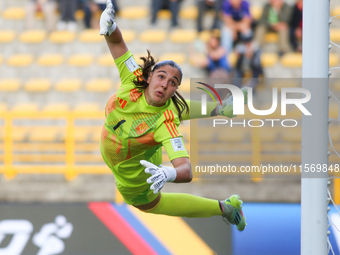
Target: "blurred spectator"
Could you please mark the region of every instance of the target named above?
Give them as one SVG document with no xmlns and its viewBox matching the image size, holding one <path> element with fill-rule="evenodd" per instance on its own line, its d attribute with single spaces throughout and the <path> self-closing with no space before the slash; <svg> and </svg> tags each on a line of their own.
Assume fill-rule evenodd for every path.
<svg viewBox="0 0 340 255">
<path fill-rule="evenodd" d="M 252 19 L 250 14 L 249 5 L 248 1 L 242 0 L 225 0 L 223 4 L 223 17 L 224 25 L 222 31 L 222 43 L 226 48 L 228 52 L 231 52 L 234 42 L 236 42 L 239 37 L 242 39 L 249 40 L 252 36 L 252 32 L 251 27 Z"/>
<path fill-rule="evenodd" d="M 200 32 L 204 29 L 203 28 L 202 24 L 204 15 L 206 11 L 210 10 L 214 10 L 214 18 L 213 23 L 211 29 L 217 29 L 219 28 L 219 24 L 220 18 L 219 20 L 219 15 L 223 0 L 197 0 L 198 13 L 197 22 L 197 31 Z"/>
<path fill-rule="evenodd" d="M 260 56 L 261 56 L 261 52 L 259 47 L 257 43 L 250 38 L 246 39 L 242 39 L 236 46 L 235 51 L 237 55 L 236 67 L 235 67 L 237 82 L 236 82 L 238 86 L 241 86 L 243 78 L 247 77 L 251 77 L 253 78 L 247 86 L 254 87 L 256 86 L 258 77 L 264 73 L 262 68 Z"/>
<path fill-rule="evenodd" d="M 95 15 L 99 13 L 100 13 L 106 8 L 106 4 L 107 0 L 85 0 L 84 3 L 84 10 L 85 16 L 84 18 L 85 28 L 89 29 L 92 28 L 99 28 L 99 23 L 100 15 Z M 111 0 L 114 6 L 116 14 L 118 14 L 119 10 L 116 0 Z"/>
<path fill-rule="evenodd" d="M 180 6 L 180 4 L 181 0 L 152 0 L 151 3 L 151 25 L 154 26 L 156 25 L 157 17 L 157 13 L 162 9 L 170 10 L 172 15 L 171 22 L 171 27 L 174 28 L 178 26 L 178 17 Z"/>
<path fill-rule="evenodd" d="M 77 27 L 77 24 L 75 18 L 75 12 L 77 11 L 78 1 L 79 0 L 59 0 L 59 7 L 61 18 L 57 25 L 57 29 L 60 30 L 65 30 L 76 31 Z"/>
<path fill-rule="evenodd" d="M 292 47 L 295 51 L 297 51 L 301 52 L 302 50 L 301 46 L 302 36 L 302 15 L 303 1 L 301 0 L 297 0 L 297 1 L 293 8 L 292 15 L 290 22 L 290 39 Z"/>
<path fill-rule="evenodd" d="M 40 12 L 42 12 L 44 15 L 45 22 L 46 26 L 46 30 L 49 32 L 54 30 L 57 20 L 56 9 L 57 11 L 57 4 L 55 0 L 31 0 L 27 2 L 26 10 L 27 10 L 26 20 L 26 24 L 28 29 L 35 29 L 36 14 Z"/>
<path fill-rule="evenodd" d="M 268 31 L 273 32 L 277 32 L 279 35 L 279 53 L 280 55 L 291 50 L 289 43 L 289 29 L 288 25 L 291 17 L 291 8 L 285 3 L 281 0 L 271 0 L 263 7 L 263 12 L 256 29 L 255 35 L 255 39 L 261 47 L 263 43 L 263 38 Z"/>
</svg>

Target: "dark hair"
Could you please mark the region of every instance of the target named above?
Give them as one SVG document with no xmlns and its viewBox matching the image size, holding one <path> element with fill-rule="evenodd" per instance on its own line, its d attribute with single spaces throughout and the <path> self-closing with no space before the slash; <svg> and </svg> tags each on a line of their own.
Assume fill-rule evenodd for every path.
<svg viewBox="0 0 340 255">
<path fill-rule="evenodd" d="M 173 61 L 171 60 L 165 60 L 157 63 L 151 55 L 149 50 L 147 50 L 148 55 L 147 57 L 143 57 L 139 58 L 142 59 L 144 63 L 143 65 L 139 65 L 142 69 L 142 74 L 143 76 L 138 78 L 138 77 L 133 81 L 136 86 L 139 90 L 140 91 L 144 90 L 150 85 L 147 81 L 148 78 L 150 74 L 159 68 L 163 66 L 170 65 L 170 66 L 178 69 L 181 75 L 179 84 L 181 84 L 182 79 L 183 75 L 182 71 L 179 65 Z M 182 113 L 185 111 L 186 114 L 189 114 L 189 107 L 187 103 L 180 93 L 176 91 L 174 95 L 171 98 L 177 110 L 180 121 L 182 121 Z"/>
</svg>

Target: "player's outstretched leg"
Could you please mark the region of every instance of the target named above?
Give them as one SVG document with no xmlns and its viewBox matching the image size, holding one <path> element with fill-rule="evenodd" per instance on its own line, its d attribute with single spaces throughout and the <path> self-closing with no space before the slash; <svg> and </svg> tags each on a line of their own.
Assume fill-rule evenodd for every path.
<svg viewBox="0 0 340 255">
<path fill-rule="evenodd" d="M 246 219 L 243 215 L 242 209 L 242 205 L 243 201 L 239 199 L 239 195 L 233 195 L 223 201 L 220 201 L 222 209 L 222 215 L 224 220 L 229 224 L 235 224 L 237 228 L 240 232 L 244 230 L 246 225 L 245 220 Z"/>
</svg>

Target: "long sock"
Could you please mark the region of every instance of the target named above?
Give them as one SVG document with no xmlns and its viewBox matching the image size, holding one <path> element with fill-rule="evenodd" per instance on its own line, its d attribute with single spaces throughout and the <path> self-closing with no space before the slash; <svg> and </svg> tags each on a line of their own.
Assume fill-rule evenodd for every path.
<svg viewBox="0 0 340 255">
<path fill-rule="evenodd" d="M 222 215 L 220 204 L 218 200 L 209 199 L 183 193 L 162 193 L 161 198 L 158 204 L 154 208 L 144 211 L 149 213 L 169 215 L 169 216 L 188 217 L 198 218 L 199 217 L 210 217 L 216 215 Z"/>
</svg>

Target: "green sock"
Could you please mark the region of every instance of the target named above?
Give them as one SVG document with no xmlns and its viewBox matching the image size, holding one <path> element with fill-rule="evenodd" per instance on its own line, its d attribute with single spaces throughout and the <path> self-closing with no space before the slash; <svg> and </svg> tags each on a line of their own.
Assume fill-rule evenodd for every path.
<svg viewBox="0 0 340 255">
<path fill-rule="evenodd" d="M 158 204 L 153 208 L 144 212 L 158 214 L 162 214 L 170 216 L 187 217 L 199 218 L 202 217 L 210 217 L 216 215 L 222 215 L 219 202 L 218 200 L 209 199 L 183 193 L 162 193 L 161 198 Z"/>
</svg>

